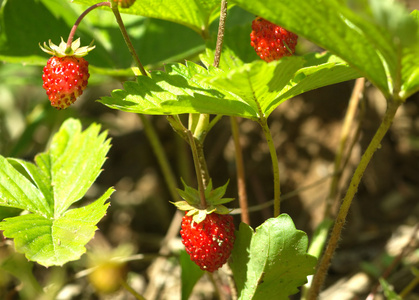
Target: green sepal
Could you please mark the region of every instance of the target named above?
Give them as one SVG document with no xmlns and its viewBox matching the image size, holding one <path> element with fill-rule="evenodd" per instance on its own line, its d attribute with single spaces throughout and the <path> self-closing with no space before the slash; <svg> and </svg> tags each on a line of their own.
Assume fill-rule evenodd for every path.
<svg viewBox="0 0 419 300">
<path fill-rule="evenodd" d="M 224 214 L 228 214 L 231 210 L 223 205 L 221 205 L 232 201 L 235 198 L 223 198 L 227 188 L 228 182 L 224 185 L 213 190 L 212 180 L 210 180 L 204 192 L 204 194 L 207 205 L 205 208 L 201 207 L 201 198 L 200 192 L 196 189 L 190 187 L 182 180 L 184 186 L 184 190 L 178 189 L 179 194 L 184 201 L 172 202 L 178 209 L 183 211 L 187 211 L 186 216 L 192 216 L 194 222 L 199 223 L 205 219 L 207 215 L 213 213 Z"/>
<path fill-rule="evenodd" d="M 61 57 L 69 56 L 82 57 L 86 55 L 92 50 L 96 47 L 93 44 L 93 40 L 92 43 L 88 46 L 86 46 L 80 47 L 80 38 L 79 38 L 72 42 L 70 47 L 67 47 L 67 43 L 63 41 L 65 40 L 61 37 L 61 41 L 59 45 L 58 46 L 53 43 L 52 43 L 50 39 L 47 46 L 46 42 L 44 42 L 44 46 L 39 45 L 41 49 L 42 50 L 47 53 L 54 56 Z"/>
</svg>

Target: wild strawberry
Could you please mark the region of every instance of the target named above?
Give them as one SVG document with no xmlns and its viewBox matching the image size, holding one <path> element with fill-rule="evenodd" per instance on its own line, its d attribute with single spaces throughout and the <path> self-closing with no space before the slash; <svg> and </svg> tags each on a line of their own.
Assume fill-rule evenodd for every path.
<svg viewBox="0 0 419 300">
<path fill-rule="evenodd" d="M 270 62 L 274 60 L 278 60 L 284 56 L 291 56 L 295 51 L 295 47 L 297 43 L 298 36 L 295 34 L 260 17 L 257 17 L 252 23 L 252 31 L 250 35 L 251 41 L 251 46 L 253 46 L 256 52 L 261 58 L 267 62 Z"/>
<path fill-rule="evenodd" d="M 233 200 L 232 198 L 223 198 L 228 184 L 213 190 L 211 180 L 204 192 L 206 207 L 201 208 L 201 199 L 202 195 L 199 191 L 187 186 L 184 182 L 185 190 L 178 190 L 180 195 L 185 201 L 180 201 L 173 203 L 179 209 L 187 212 L 182 220 L 181 228 L 180 232 L 184 246 L 191 259 L 203 270 L 213 272 L 222 266 L 228 259 L 231 253 L 235 239 L 233 218 L 229 214 L 229 209 L 222 205 Z"/>
<path fill-rule="evenodd" d="M 186 251 L 190 256 L 191 260 L 195 262 L 202 270 L 213 272 L 226 263 L 232 251 L 235 238 L 234 231 L 234 225 L 232 216 L 228 215 L 222 215 L 215 213 L 209 214 L 202 222 L 198 223 L 194 222 L 192 216 L 188 216 L 186 213 L 182 220 L 182 228 L 180 232 L 182 238 L 182 242 L 185 246 Z"/>
<path fill-rule="evenodd" d="M 80 40 L 78 39 L 72 43 L 71 47 L 67 50 L 67 44 L 62 40 L 59 46 L 54 45 L 50 40 L 48 47 L 44 42 L 44 47 L 41 47 L 42 50 L 52 55 L 43 70 L 43 88 L 45 89 L 52 106 L 58 109 L 64 109 L 71 105 L 82 94 L 88 83 L 89 75 L 88 62 L 82 57 L 95 47 L 80 47 Z"/>
<path fill-rule="evenodd" d="M 111 1 L 119 6 L 119 7 L 124 8 L 128 8 L 134 4 L 135 0 L 113 0 Z"/>
</svg>

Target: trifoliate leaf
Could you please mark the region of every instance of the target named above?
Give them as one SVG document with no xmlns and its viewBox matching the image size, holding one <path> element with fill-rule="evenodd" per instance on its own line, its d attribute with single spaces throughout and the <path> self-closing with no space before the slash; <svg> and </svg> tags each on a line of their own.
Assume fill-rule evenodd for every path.
<svg viewBox="0 0 419 300">
<path fill-rule="evenodd" d="M 113 192 L 112 188 L 108 189 L 101 197 L 87 206 L 72 209 L 68 208 L 84 196 L 99 174 L 110 146 L 105 133 L 99 134 L 100 127 L 94 123 L 86 131 L 81 131 L 81 125 L 79 121 L 70 119 L 63 123 L 58 133 L 54 135 L 50 148 L 44 153 L 39 154 L 35 159 L 36 164 L 17 159 L 6 159 L 0 155 L 0 206 L 20 208 L 30 213 L 5 219 L 0 224 L 0 230 L 4 230 L 4 236 L 14 239 L 17 251 L 24 253 L 27 258 L 45 266 L 61 265 L 71 260 L 78 259 L 85 251 L 84 246 L 93 236 L 96 229 L 96 225 L 105 214 L 108 206 L 105 202 Z"/>
</svg>

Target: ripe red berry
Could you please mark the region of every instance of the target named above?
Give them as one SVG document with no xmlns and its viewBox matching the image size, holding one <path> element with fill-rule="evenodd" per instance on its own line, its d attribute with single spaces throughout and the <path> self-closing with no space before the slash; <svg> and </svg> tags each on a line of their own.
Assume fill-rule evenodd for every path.
<svg viewBox="0 0 419 300">
<path fill-rule="evenodd" d="M 80 47 L 80 38 L 68 45 L 62 40 L 58 46 L 49 41 L 49 45 L 40 46 L 43 51 L 51 55 L 46 65 L 43 70 L 43 88 L 45 89 L 52 106 L 58 109 L 64 109 L 71 105 L 83 92 L 87 85 L 89 77 L 88 62 L 83 57 L 96 47 L 92 45 Z"/>
<path fill-rule="evenodd" d="M 71 105 L 82 94 L 88 83 L 89 76 L 88 67 L 88 63 L 83 57 L 67 56 L 61 57 L 51 56 L 43 70 L 43 88 L 45 89 L 52 106 L 53 106 L 59 109 L 64 109 Z"/>
<path fill-rule="evenodd" d="M 284 56 L 291 56 L 295 51 L 295 47 L 297 43 L 298 36 L 295 34 L 260 17 L 257 17 L 252 23 L 252 31 L 250 35 L 251 40 L 251 44 L 260 58 L 268 62 L 282 58 Z"/>
<path fill-rule="evenodd" d="M 113 2 L 114 3 L 118 5 L 119 7 L 124 8 L 128 8 L 134 4 L 135 0 L 112 0 Z"/>
<path fill-rule="evenodd" d="M 205 219 L 199 223 L 194 222 L 192 216 L 185 215 L 182 220 L 182 228 L 180 232 L 186 251 L 190 256 L 191 260 L 195 262 L 202 270 L 213 272 L 222 266 L 228 259 L 231 253 L 235 239 L 233 218 L 229 215 L 223 215 L 215 213 L 212 213 L 207 215 Z"/>
</svg>

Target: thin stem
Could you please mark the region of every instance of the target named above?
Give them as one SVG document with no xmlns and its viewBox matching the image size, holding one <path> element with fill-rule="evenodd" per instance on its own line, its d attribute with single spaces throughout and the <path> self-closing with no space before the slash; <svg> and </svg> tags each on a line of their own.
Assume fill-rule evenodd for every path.
<svg viewBox="0 0 419 300">
<path fill-rule="evenodd" d="M 191 130 L 187 130 L 187 134 L 189 139 L 189 143 L 192 151 L 193 159 L 194 162 L 197 179 L 198 187 L 199 193 L 200 191 L 201 208 L 204 209 L 208 206 L 207 205 L 205 197 L 205 190 L 204 181 L 202 175 L 201 165 L 199 157 L 198 150 L 196 145 L 196 141 L 192 134 Z"/>
<path fill-rule="evenodd" d="M 143 66 L 139 58 L 131 41 L 127 32 L 120 14 L 118 9 L 118 5 L 113 3 L 111 7 L 122 34 L 126 44 L 132 57 L 133 57 L 136 64 L 140 71 L 143 76 L 148 76 L 148 75 Z"/>
<path fill-rule="evenodd" d="M 416 274 L 416 277 L 400 292 L 400 296 L 401 298 L 405 298 L 418 284 L 419 286 L 419 274 Z"/>
<path fill-rule="evenodd" d="M 332 214 L 331 211 L 334 199 L 336 199 L 338 188 L 339 183 L 341 176 L 341 169 L 344 152 L 345 148 L 351 128 L 356 114 L 360 98 L 361 98 L 364 87 L 365 82 L 365 78 L 358 78 L 355 83 L 346 114 L 342 128 L 338 151 L 337 152 L 334 163 L 334 176 L 331 183 L 324 216 L 327 217 L 331 217 Z M 348 156 L 351 154 L 349 152 Z"/>
<path fill-rule="evenodd" d="M 246 189 L 245 176 L 243 157 L 242 152 L 242 148 L 240 143 L 240 139 L 238 122 L 236 117 L 230 117 L 233 138 L 235 147 L 236 165 L 238 192 L 239 203 L 241 210 L 241 220 L 243 223 L 250 224 L 250 221 L 248 209 L 248 205 Z"/>
<path fill-rule="evenodd" d="M 80 23 L 85 16 L 94 9 L 102 6 L 106 6 L 111 7 L 111 3 L 107 1 L 106 2 L 102 2 L 95 4 L 91 6 L 82 13 L 78 18 L 72 28 L 68 37 L 67 42 L 67 46 L 66 51 L 67 53 L 67 50 L 71 49 L 71 45 L 76 31 Z"/>
<path fill-rule="evenodd" d="M 384 271 L 380 277 L 380 278 L 387 279 L 394 270 L 399 264 L 403 258 L 404 257 L 413 249 L 416 249 L 415 244 L 416 238 L 419 228 L 419 224 L 416 224 L 411 234 L 410 238 L 408 242 L 402 249 L 402 250 L 392 262 Z M 380 284 L 378 283 L 373 287 L 371 293 L 367 296 L 366 300 L 372 300 L 374 299 Z M 403 293 L 408 293 L 409 289 L 408 290 L 409 284 L 400 294 L 403 298 Z"/>
<path fill-rule="evenodd" d="M 228 5 L 227 0 L 222 0 L 221 2 L 220 15 L 219 25 L 217 37 L 216 47 L 214 57 L 214 61 L 213 66 L 217 68 L 218 68 L 220 60 L 223 42 L 224 39 L 225 25 L 227 13 L 227 7 Z"/>
<path fill-rule="evenodd" d="M 280 177 L 279 170 L 278 159 L 275 147 L 271 133 L 269 128 L 267 124 L 267 119 L 263 117 L 259 118 L 259 122 L 263 130 L 268 145 L 272 163 L 274 182 L 274 217 L 279 216 L 280 212 Z"/>
<path fill-rule="evenodd" d="M 134 290 L 131 286 L 129 286 L 127 282 L 125 280 L 121 280 L 121 285 L 137 299 L 140 300 L 145 300 L 145 298 Z"/>
<path fill-rule="evenodd" d="M 329 178 L 333 176 L 333 174 L 330 174 L 312 183 L 305 186 L 292 191 L 285 194 L 281 195 L 281 202 L 285 201 L 297 196 L 297 195 L 301 194 L 302 191 L 305 191 L 316 187 Z M 264 202 L 264 203 L 248 207 L 248 209 L 249 213 L 254 212 L 260 211 L 273 205 L 274 205 L 274 200 L 270 200 L 272 201 Z M 235 208 L 229 213 L 233 215 L 241 214 L 242 212 L 241 208 Z"/>
<path fill-rule="evenodd" d="M 325 279 L 328 268 L 332 257 L 337 247 L 341 232 L 346 220 L 347 215 L 351 204 L 365 170 L 374 153 L 380 146 L 381 141 L 387 132 L 391 125 L 398 108 L 401 104 L 401 101 L 392 100 L 388 102 L 388 107 L 381 124 L 362 157 L 356 169 L 352 178 L 348 189 L 339 209 L 338 215 L 335 221 L 329 241 L 324 254 L 319 262 L 318 267 L 313 279 L 312 285 L 309 291 L 307 299 L 312 300 L 317 299 Z"/>
<path fill-rule="evenodd" d="M 144 127 L 144 131 L 152 147 L 154 153 L 156 157 L 161 169 L 173 201 L 177 201 L 180 200 L 177 190 L 177 181 L 167 158 L 164 151 L 161 143 L 155 130 L 149 120 L 142 114 L 138 114 Z"/>
</svg>

